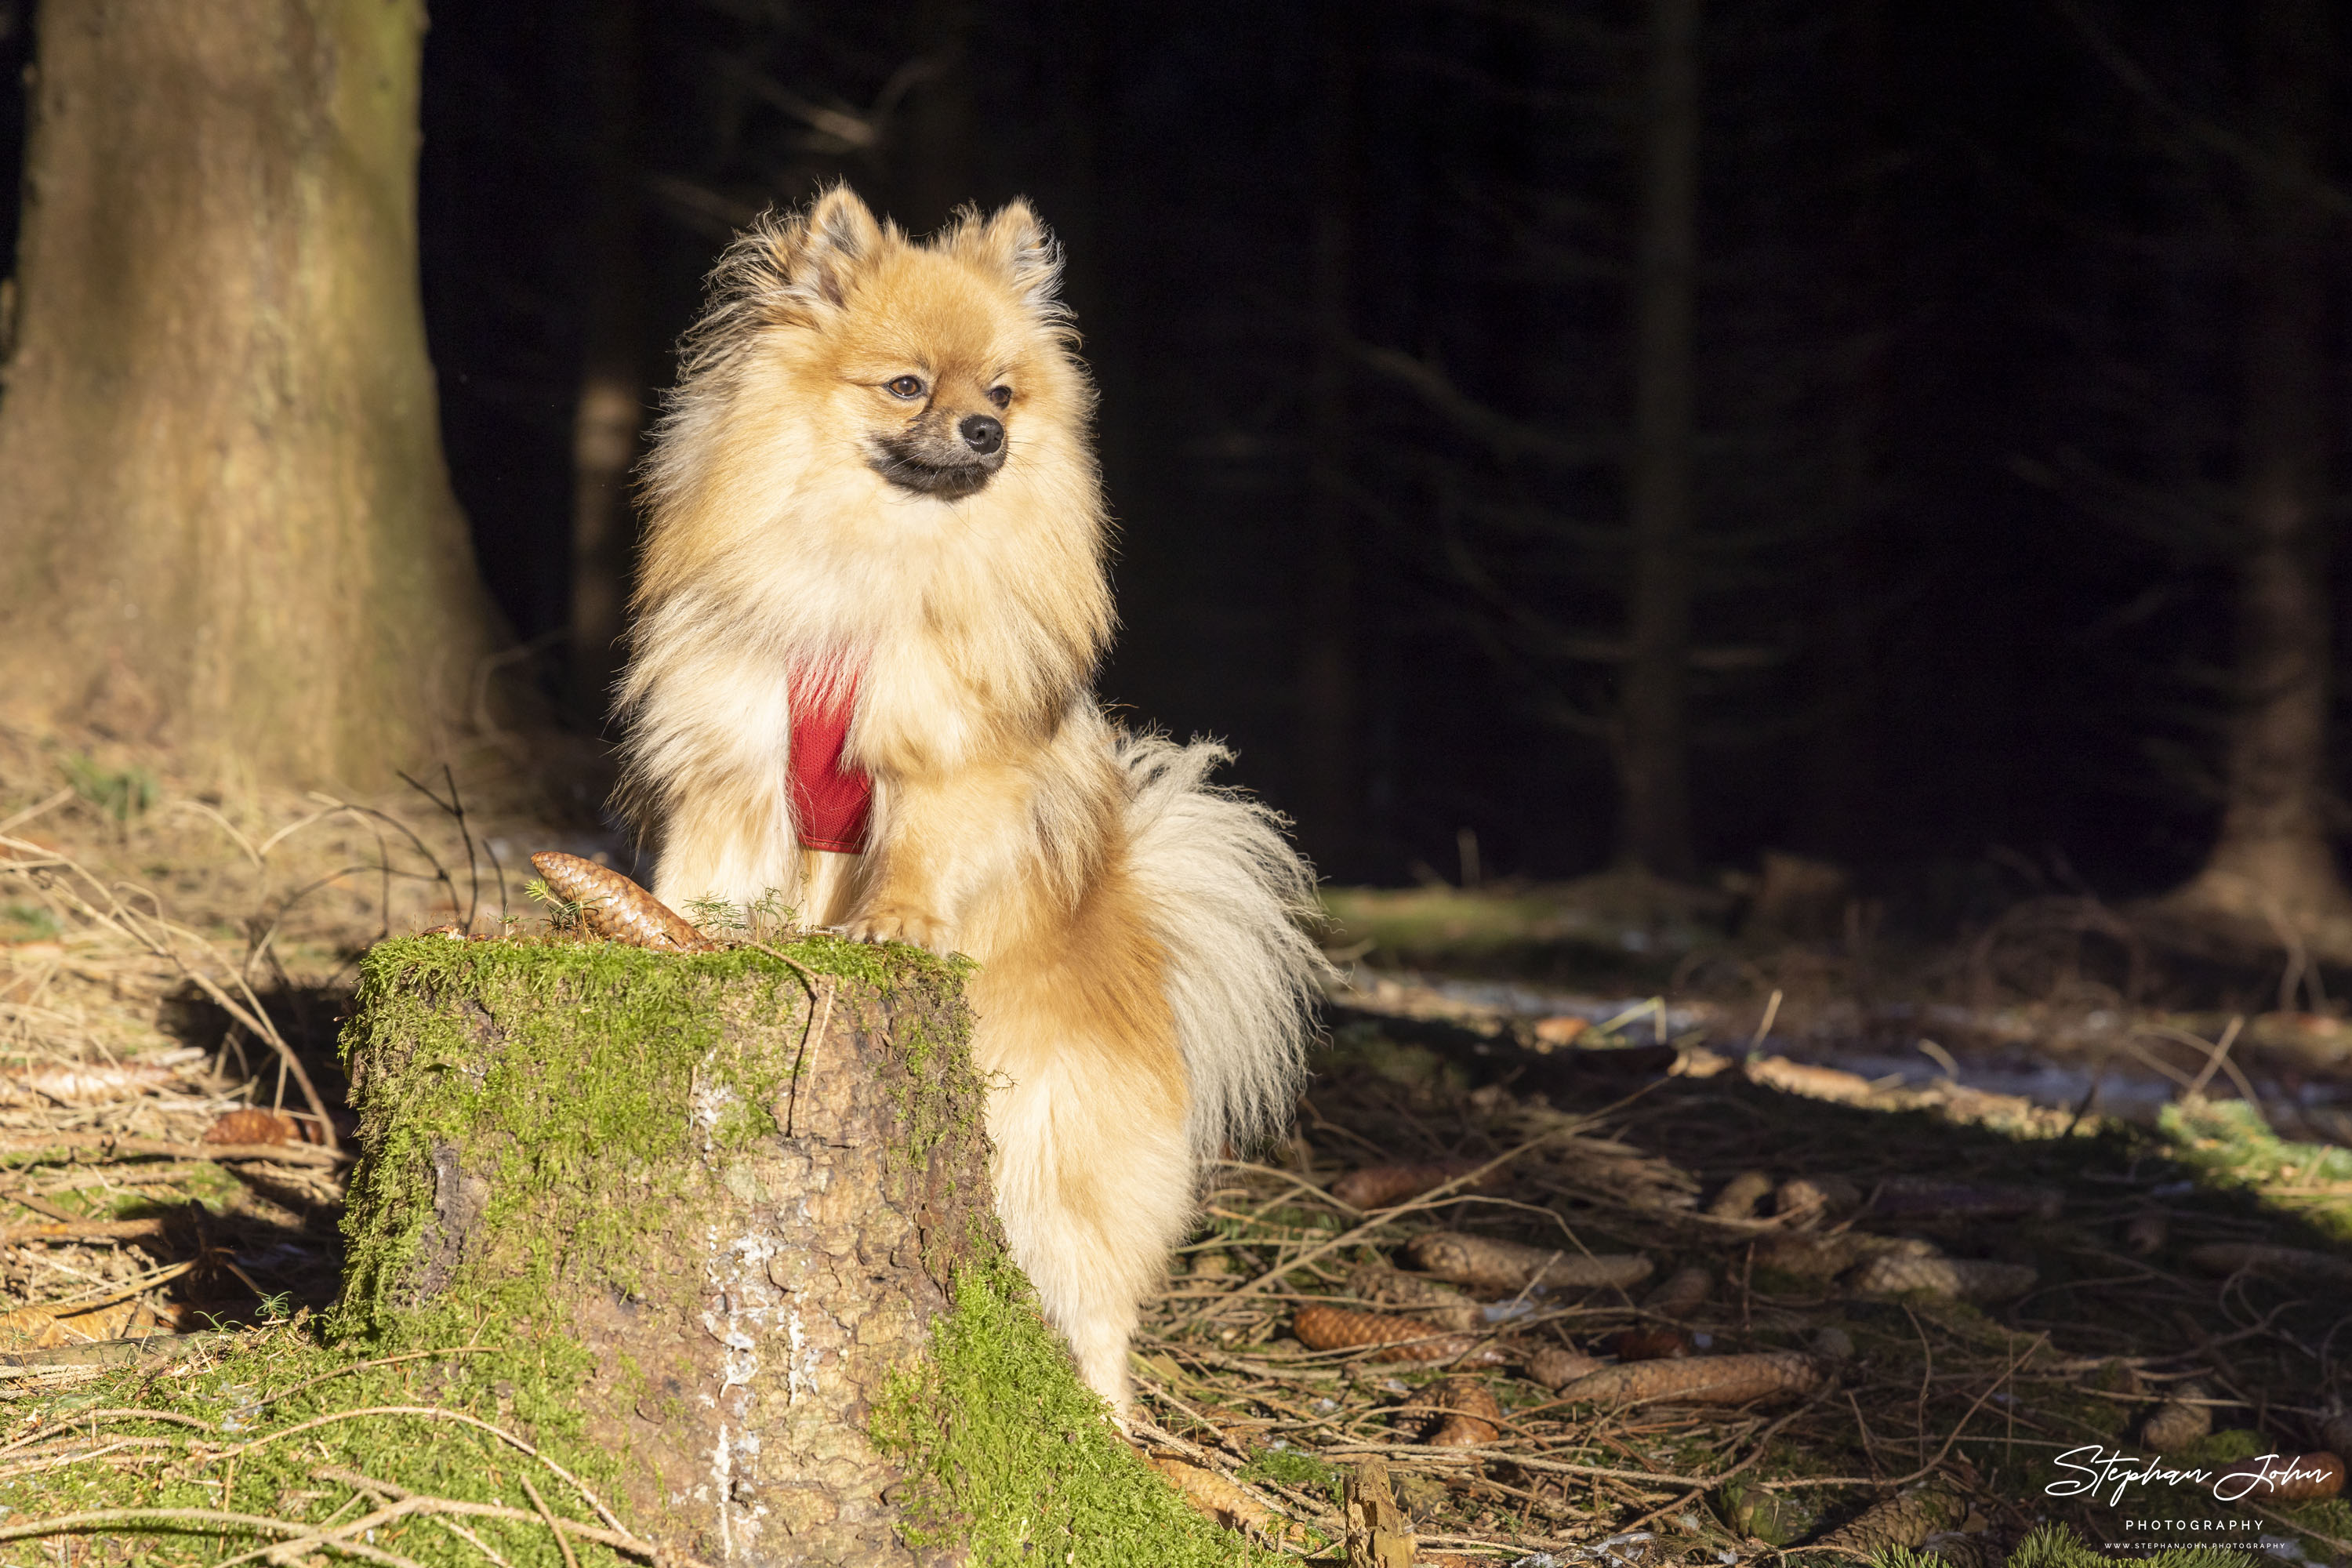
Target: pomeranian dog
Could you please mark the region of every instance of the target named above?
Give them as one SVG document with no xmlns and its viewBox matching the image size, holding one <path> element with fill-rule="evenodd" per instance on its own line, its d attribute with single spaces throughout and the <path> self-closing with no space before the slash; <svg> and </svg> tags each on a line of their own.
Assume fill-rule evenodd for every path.
<svg viewBox="0 0 2352 1568">
<path fill-rule="evenodd" d="M 1105 567 L 1108 524 L 1088 431 L 1094 400 L 1057 289 L 1059 251 L 1024 202 L 984 218 L 969 208 L 942 234 L 919 244 L 837 186 L 800 215 L 762 217 L 722 255 L 645 469 L 649 523 L 620 705 L 628 723 L 623 796 L 658 849 L 655 894 L 676 909 L 706 898 L 740 906 L 782 889 L 810 922 L 971 956 L 975 1060 L 992 1084 L 987 1112 L 998 1210 L 1011 1247 L 1090 1385 L 1121 1415 L 1129 1408 L 1128 1349 L 1143 1299 L 1192 1218 L 1206 1163 L 1286 1121 L 1300 1082 L 1308 1006 L 1325 963 L 1308 935 L 1313 879 L 1267 809 L 1206 784 L 1223 750 L 1122 731 L 1102 713 L 1089 684 L 1115 621 Z"/>
</svg>

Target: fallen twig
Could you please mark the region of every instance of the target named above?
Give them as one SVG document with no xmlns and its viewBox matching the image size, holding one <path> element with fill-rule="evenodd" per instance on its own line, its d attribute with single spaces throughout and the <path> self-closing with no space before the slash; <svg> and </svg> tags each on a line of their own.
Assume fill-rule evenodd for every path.
<svg viewBox="0 0 2352 1568">
<path fill-rule="evenodd" d="M 320 1384 L 366 1370 L 418 1360 L 485 1352 L 496 1347 L 474 1344 L 464 1346 L 415 1352 L 359 1362 L 306 1380 L 260 1400 L 252 1408 L 258 1409 L 278 1403 Z"/>
<path fill-rule="evenodd" d="M 0 836 L 0 847 L 30 850 L 47 857 L 88 889 L 87 895 L 53 879 L 43 879 L 52 892 L 74 905 L 83 917 L 117 933 L 171 963 L 237 1024 L 271 1047 L 296 1083 L 320 1125 L 321 1137 L 329 1150 L 340 1145 L 325 1104 L 300 1059 L 271 1019 L 256 993 L 238 972 L 222 965 L 242 1000 L 182 955 L 173 938 L 185 938 L 209 952 L 210 946 L 200 934 L 173 924 L 162 915 L 160 902 L 152 892 L 144 894 L 152 913 L 142 916 L 126 905 L 112 888 L 77 862 L 40 845 Z"/>
<path fill-rule="evenodd" d="M 100 1529 L 145 1526 L 215 1533 L 232 1530 L 273 1536 L 280 1541 L 310 1541 L 326 1549 L 395 1568 L 422 1568 L 414 1560 L 357 1542 L 314 1537 L 312 1527 L 268 1517 L 211 1510 L 180 1509 L 121 1509 L 88 1511 L 13 1525 L 0 1525 L 0 1541 L 24 1540 L 97 1531 Z"/>
<path fill-rule="evenodd" d="M 194 1144 L 105 1133 L 55 1131 L 51 1132 L 0 1134 L 0 1153 L 37 1153 L 57 1149 L 97 1149 L 112 1153 L 137 1156 L 164 1156 L 195 1162 L 233 1163 L 260 1160 L 295 1165 L 333 1165 L 352 1163 L 356 1156 L 339 1148 L 303 1143 L 228 1144 Z"/>
<path fill-rule="evenodd" d="M 536 1513 L 501 1505 L 476 1503 L 411 1491 L 395 1484 L 338 1467 L 323 1467 L 311 1472 L 314 1477 L 375 1492 L 407 1506 L 407 1513 L 474 1517 L 520 1523 L 546 1522 L 562 1536 L 571 1536 L 602 1544 L 656 1563 L 660 1568 L 709 1568 L 699 1559 L 665 1548 L 618 1528 L 604 1529 L 556 1515 Z"/>
<path fill-rule="evenodd" d="M 204 1468 L 228 1461 L 282 1438 L 337 1422 L 373 1415 L 404 1415 L 458 1423 L 486 1432 L 541 1463 L 578 1492 L 613 1530 L 625 1533 L 625 1527 L 591 1489 L 558 1462 L 511 1432 L 467 1414 L 437 1406 L 396 1405 L 362 1407 L 326 1414 L 259 1436 L 206 1458 Z"/>
<path fill-rule="evenodd" d="M 566 1568 L 578 1568 L 577 1559 L 557 1517 L 549 1508 L 536 1487 L 528 1477 L 519 1477 L 520 1483 L 555 1541 Z"/>
</svg>

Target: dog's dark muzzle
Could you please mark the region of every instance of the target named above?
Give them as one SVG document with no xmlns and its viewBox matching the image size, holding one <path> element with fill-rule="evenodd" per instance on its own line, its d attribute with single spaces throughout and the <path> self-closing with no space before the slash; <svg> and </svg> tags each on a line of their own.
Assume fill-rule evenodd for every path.
<svg viewBox="0 0 2352 1568">
<path fill-rule="evenodd" d="M 889 482 L 906 490 L 950 500 L 969 496 L 982 489 L 1003 465 L 1007 448 L 1003 423 L 985 415 L 965 416 L 945 438 L 917 430 L 877 440 L 868 465 Z"/>
</svg>

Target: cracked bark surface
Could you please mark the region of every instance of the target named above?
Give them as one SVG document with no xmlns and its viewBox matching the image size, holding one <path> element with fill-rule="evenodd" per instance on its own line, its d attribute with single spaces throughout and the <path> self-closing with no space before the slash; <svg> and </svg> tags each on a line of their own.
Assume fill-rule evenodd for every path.
<svg viewBox="0 0 2352 1568">
<path fill-rule="evenodd" d="M 499 1305 L 527 1331 L 555 1331 L 585 1350 L 594 1368 L 578 1393 L 589 1443 L 623 1457 L 625 1511 L 651 1538 L 715 1563 L 911 1563 L 950 1560 L 902 1542 L 900 1470 L 868 1437 L 871 1412 L 894 1378 L 922 1365 L 935 1317 L 951 1309 L 950 1271 L 974 1248 L 995 1246 L 978 1082 L 964 1050 L 969 1022 L 953 976 L 918 969 L 883 980 L 819 973 L 812 983 L 725 958 L 633 955 L 614 977 L 531 975 L 528 947 L 513 957 L 420 973 L 364 993 L 352 1052 L 364 1162 L 353 1193 L 354 1292 L 371 1292 L 379 1333 Z M 671 1120 L 672 1163 L 575 1142 L 566 1117 L 616 1074 L 644 1072 L 614 1104 Z M 373 1277 L 357 1259 L 369 1237 L 400 1237 Z"/>
</svg>

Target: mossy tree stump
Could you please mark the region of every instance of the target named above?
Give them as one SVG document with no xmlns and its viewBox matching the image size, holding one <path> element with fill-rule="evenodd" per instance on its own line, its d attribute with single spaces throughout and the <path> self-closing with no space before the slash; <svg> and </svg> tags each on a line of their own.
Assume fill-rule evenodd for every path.
<svg viewBox="0 0 2352 1568">
<path fill-rule="evenodd" d="M 1207 1533 L 1113 1436 L 1005 1259 L 990 1204 L 982 1107 L 957 971 L 912 950 L 814 940 L 791 945 L 792 964 L 755 949 L 679 956 L 590 942 L 462 942 L 432 936 L 381 943 L 364 961 L 359 1009 L 346 1035 L 362 1151 L 346 1220 L 351 1259 L 337 1331 L 396 1350 L 493 1342 L 527 1350 L 561 1392 L 513 1415 L 534 1442 L 580 1455 L 611 1479 L 635 1530 L 712 1563 L 877 1564 L 946 1561 L 1237 1561 L 1239 1544 Z"/>
</svg>

